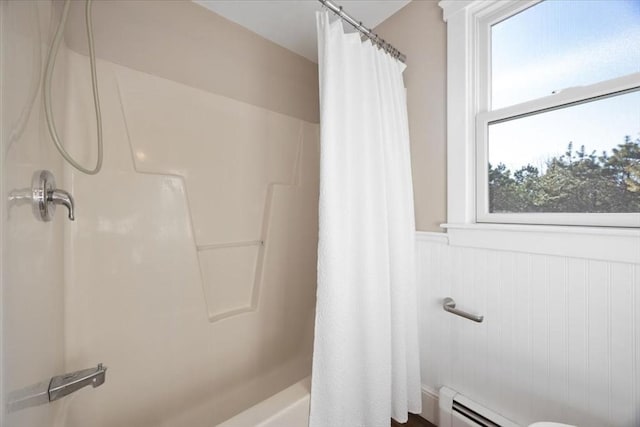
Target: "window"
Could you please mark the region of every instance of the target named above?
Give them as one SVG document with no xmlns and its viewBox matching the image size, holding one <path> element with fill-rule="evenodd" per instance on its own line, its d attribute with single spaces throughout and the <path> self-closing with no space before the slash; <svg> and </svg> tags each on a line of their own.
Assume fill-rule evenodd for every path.
<svg viewBox="0 0 640 427">
<path fill-rule="evenodd" d="M 636 149 L 640 126 L 640 0 L 577 1 L 573 0 L 440 0 L 447 27 L 447 223 L 442 225 L 447 231 L 449 245 L 631 263 L 637 264 L 640 259 L 640 212 L 637 208 L 638 157 Z"/>
<path fill-rule="evenodd" d="M 479 132 L 486 128 L 486 140 L 490 141 L 488 147 L 487 177 L 488 181 L 488 211 L 494 213 L 543 212 L 627 213 L 640 212 L 640 141 L 632 139 L 632 128 L 624 126 L 631 122 L 640 120 L 640 91 L 631 91 L 610 95 L 523 116 L 483 123 Z M 615 135 L 617 130 L 620 134 L 617 145 L 610 136 Z M 576 147 L 574 141 L 582 141 L 581 145 Z M 619 132 L 620 128 L 628 132 Z M 586 140 L 592 144 L 585 145 Z"/>
<path fill-rule="evenodd" d="M 476 157 L 475 190 L 475 217 L 477 222 L 638 227 L 640 223 L 640 0 L 612 0 L 566 1 L 549 0 L 540 2 L 499 2 L 478 20 L 477 80 L 474 140 Z"/>
<path fill-rule="evenodd" d="M 640 218 L 640 98 L 640 94 L 633 79 L 617 79 L 612 82 L 566 93 L 559 104 L 555 98 L 535 105 L 528 104 L 479 114 L 477 120 L 477 218 L 479 222 L 497 222 L 634 226 Z"/>
</svg>

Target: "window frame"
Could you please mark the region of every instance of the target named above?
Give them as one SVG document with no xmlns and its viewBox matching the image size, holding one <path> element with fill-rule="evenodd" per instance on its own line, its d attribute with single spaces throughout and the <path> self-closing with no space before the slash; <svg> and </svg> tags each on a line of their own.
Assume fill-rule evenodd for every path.
<svg viewBox="0 0 640 427">
<path fill-rule="evenodd" d="M 564 89 L 555 94 L 495 110 L 490 110 L 491 79 L 490 42 L 492 26 L 537 4 L 543 0 L 442 0 L 439 4 L 443 11 L 443 17 L 447 23 L 448 51 L 447 65 L 448 81 L 448 220 L 449 224 L 462 223 L 475 223 L 576 226 L 640 227 L 640 213 L 490 213 L 488 209 L 488 191 L 487 135 L 489 123 L 521 115 L 528 115 L 603 96 L 607 94 L 640 87 L 640 73 L 633 74 L 589 85 Z M 452 122 L 451 117 L 460 117 L 460 111 L 464 111 L 462 127 L 459 119 Z"/>
<path fill-rule="evenodd" d="M 489 57 L 480 55 L 480 47 L 488 38 L 488 22 L 497 22 L 536 4 L 542 0 L 442 0 L 438 3 L 443 12 L 443 19 L 447 24 L 447 107 L 447 223 L 440 225 L 447 231 L 450 246 L 457 246 L 498 250 L 519 251 L 548 255 L 565 256 L 640 264 L 640 229 L 632 227 L 616 227 L 565 225 L 538 225 L 531 223 L 486 223 L 478 222 L 476 197 L 478 161 L 476 151 L 477 114 L 488 112 L 488 102 L 489 86 L 480 91 L 479 83 L 483 81 L 488 83 Z M 555 99 L 567 99 L 577 92 L 575 88 L 561 91 Z M 543 102 L 543 98 L 530 102 Z"/>
</svg>

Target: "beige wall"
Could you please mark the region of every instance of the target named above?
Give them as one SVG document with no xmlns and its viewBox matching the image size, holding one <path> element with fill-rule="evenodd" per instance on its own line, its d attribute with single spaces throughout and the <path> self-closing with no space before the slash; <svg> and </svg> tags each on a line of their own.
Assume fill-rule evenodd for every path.
<svg viewBox="0 0 640 427">
<path fill-rule="evenodd" d="M 119 1 L 101 0 L 93 3 L 95 43 L 98 56 L 115 63 L 235 99 L 311 122 L 319 123 L 317 65 L 305 58 L 293 53 L 190 1 L 182 0 L 168 0 L 158 1 L 136 0 Z M 84 2 L 73 2 L 65 39 L 71 50 L 87 55 L 86 31 L 84 21 Z"/>
<path fill-rule="evenodd" d="M 407 92 L 416 218 L 416 229 L 422 231 L 442 231 L 439 225 L 446 222 L 446 26 L 442 19 L 442 12 L 435 0 L 414 0 L 378 26 L 375 31 L 408 56 L 407 67 L 404 75 Z"/>
<path fill-rule="evenodd" d="M 315 298 L 318 176 L 317 76 L 315 64 L 272 44 L 190 2 L 95 2 L 97 65 L 104 126 L 104 170 L 93 178 L 68 170 L 67 179 L 76 199 L 76 221 L 66 229 L 67 261 L 65 299 L 65 346 L 68 371 L 101 362 L 109 367 L 106 384 L 94 390 L 86 389 L 64 402 L 60 426 L 212 426 L 310 374 Z M 67 128 L 71 153 L 87 164 L 95 155 L 95 134 L 88 61 L 81 53 L 86 42 L 79 6 L 75 4 L 69 30 Z"/>
</svg>

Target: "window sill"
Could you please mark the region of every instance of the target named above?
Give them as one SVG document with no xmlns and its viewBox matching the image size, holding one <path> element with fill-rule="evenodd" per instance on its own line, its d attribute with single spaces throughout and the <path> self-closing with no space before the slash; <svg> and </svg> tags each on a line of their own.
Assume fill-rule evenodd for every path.
<svg viewBox="0 0 640 427">
<path fill-rule="evenodd" d="M 476 248 L 511 251 L 619 262 L 640 264 L 640 230 L 623 228 L 591 227 L 533 225 L 489 224 L 472 224 L 442 224 L 441 227 L 446 229 L 450 245 Z"/>
</svg>

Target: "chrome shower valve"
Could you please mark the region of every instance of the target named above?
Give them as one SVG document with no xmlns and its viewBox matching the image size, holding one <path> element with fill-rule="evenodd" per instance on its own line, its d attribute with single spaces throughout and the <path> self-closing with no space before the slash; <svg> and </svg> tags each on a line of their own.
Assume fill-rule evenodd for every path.
<svg viewBox="0 0 640 427">
<path fill-rule="evenodd" d="M 74 200 L 71 194 L 64 190 L 57 189 L 54 176 L 49 170 L 42 170 L 35 173 L 32 183 L 32 188 L 12 191 L 9 196 L 10 201 L 16 203 L 27 201 L 31 202 L 35 216 L 43 221 L 51 221 L 55 213 L 56 205 L 64 205 L 68 210 L 68 218 L 73 221 L 75 219 L 74 212 Z"/>
</svg>

